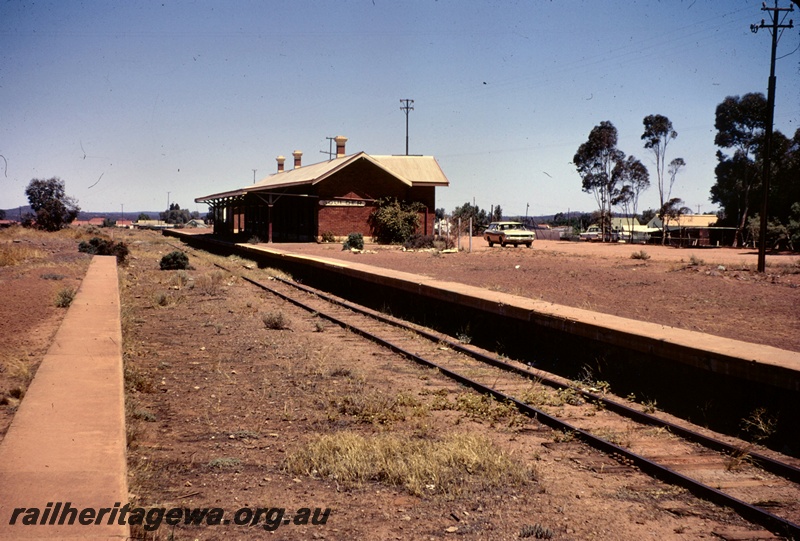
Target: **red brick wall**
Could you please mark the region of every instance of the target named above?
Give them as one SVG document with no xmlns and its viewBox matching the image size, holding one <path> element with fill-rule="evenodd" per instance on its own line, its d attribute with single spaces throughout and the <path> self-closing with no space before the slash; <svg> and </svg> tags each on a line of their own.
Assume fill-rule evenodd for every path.
<svg viewBox="0 0 800 541">
<path fill-rule="evenodd" d="M 320 206 L 318 212 L 318 236 L 329 232 L 338 237 L 346 236 L 352 232 L 360 233 L 365 236 L 371 236 L 371 232 L 368 224 L 368 218 L 375 207 L 371 203 L 363 207 L 324 207 Z"/>
</svg>

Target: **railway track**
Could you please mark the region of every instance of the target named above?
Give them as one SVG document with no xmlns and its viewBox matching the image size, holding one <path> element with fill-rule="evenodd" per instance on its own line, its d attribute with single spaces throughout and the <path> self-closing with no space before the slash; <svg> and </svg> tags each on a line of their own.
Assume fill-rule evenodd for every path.
<svg viewBox="0 0 800 541">
<path fill-rule="evenodd" d="M 292 281 L 259 273 L 232 269 L 215 263 L 218 267 L 239 277 L 255 286 L 424 366 L 437 369 L 441 374 L 477 391 L 515 406 L 520 412 L 562 434 L 555 440 L 563 442 L 579 441 L 601 452 L 598 459 L 583 465 L 596 471 L 609 473 L 626 468 L 636 468 L 660 481 L 684 488 L 698 497 L 732 509 L 745 519 L 788 539 L 800 539 L 800 471 L 796 460 L 758 453 L 747 442 L 724 440 L 682 423 L 666 420 L 627 401 L 611 397 L 601 389 L 584 386 L 490 353 L 424 328 L 360 306 Z"/>
</svg>

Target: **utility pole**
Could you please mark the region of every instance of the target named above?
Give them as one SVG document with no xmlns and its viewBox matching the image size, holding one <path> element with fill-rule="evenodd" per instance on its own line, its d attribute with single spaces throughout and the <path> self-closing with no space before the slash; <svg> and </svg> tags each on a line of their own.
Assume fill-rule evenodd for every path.
<svg viewBox="0 0 800 541">
<path fill-rule="evenodd" d="M 170 196 L 171 192 L 169 191 L 167 191 L 168 196 L 167 201 L 167 211 L 169 211 L 170 203 Z"/>
<path fill-rule="evenodd" d="M 320 150 L 321 153 L 329 155 L 328 156 L 328 161 L 332 160 L 335 153 L 333 150 L 333 142 L 335 138 L 336 137 L 326 137 L 326 138 L 329 142 L 329 151 Z"/>
<path fill-rule="evenodd" d="M 771 11 L 771 23 L 766 24 L 764 18 L 759 25 L 754 24 L 750 26 L 752 33 L 757 33 L 760 28 L 769 28 L 772 37 L 770 75 L 768 82 L 767 128 L 765 140 L 765 151 L 763 173 L 763 188 L 764 192 L 760 220 L 758 262 L 757 269 L 760 273 L 765 273 L 766 243 L 766 237 L 770 176 L 775 97 L 776 78 L 775 73 L 776 50 L 779 37 L 778 31 L 788 28 L 793 28 L 793 20 L 789 21 L 788 25 L 779 23 L 780 12 L 793 12 L 793 5 L 783 9 L 778 7 L 778 0 L 774 0 L 774 8 L 768 8 L 766 2 L 762 2 L 762 11 Z"/>
<path fill-rule="evenodd" d="M 400 109 L 405 112 L 406 120 L 406 150 L 405 155 L 408 156 L 409 154 L 409 123 L 408 119 L 410 110 L 414 110 L 413 104 L 414 100 L 412 99 L 401 99 L 400 102 L 404 104 Z"/>
<path fill-rule="evenodd" d="M 256 175 L 257 169 L 252 169 L 253 173 L 253 182 L 255 185 L 256 181 Z"/>
</svg>

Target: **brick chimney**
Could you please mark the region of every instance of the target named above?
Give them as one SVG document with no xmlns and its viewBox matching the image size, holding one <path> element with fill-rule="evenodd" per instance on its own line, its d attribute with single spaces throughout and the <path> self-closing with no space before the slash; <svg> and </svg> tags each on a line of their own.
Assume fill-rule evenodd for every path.
<svg viewBox="0 0 800 541">
<path fill-rule="evenodd" d="M 276 158 L 277 164 L 277 171 L 279 172 L 283 172 L 284 170 L 285 156 L 281 155 Z"/>
<path fill-rule="evenodd" d="M 292 154 L 294 158 L 294 168 L 296 169 L 301 167 L 302 165 L 301 161 L 302 159 L 303 152 L 299 150 L 295 150 Z"/>
<path fill-rule="evenodd" d="M 345 155 L 345 143 L 347 142 L 348 138 L 344 136 L 340 135 L 336 137 L 335 136 L 334 140 L 336 144 L 336 154 L 337 158 Z"/>
</svg>

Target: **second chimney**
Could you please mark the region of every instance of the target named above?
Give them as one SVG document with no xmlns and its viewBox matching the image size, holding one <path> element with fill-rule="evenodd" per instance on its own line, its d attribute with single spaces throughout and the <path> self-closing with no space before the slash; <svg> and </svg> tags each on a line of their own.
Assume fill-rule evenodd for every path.
<svg viewBox="0 0 800 541">
<path fill-rule="evenodd" d="M 295 150 L 292 154 L 294 158 L 294 168 L 300 168 L 302 165 L 301 161 L 302 159 L 303 152 L 299 150 Z"/>
<path fill-rule="evenodd" d="M 277 171 L 279 172 L 283 172 L 284 170 L 285 156 L 281 155 L 276 158 L 277 164 Z"/>
<path fill-rule="evenodd" d="M 340 135 L 336 137 L 335 136 L 334 140 L 336 144 L 336 154 L 337 158 L 345 155 L 345 143 L 347 142 L 348 138 L 344 136 Z"/>
</svg>

